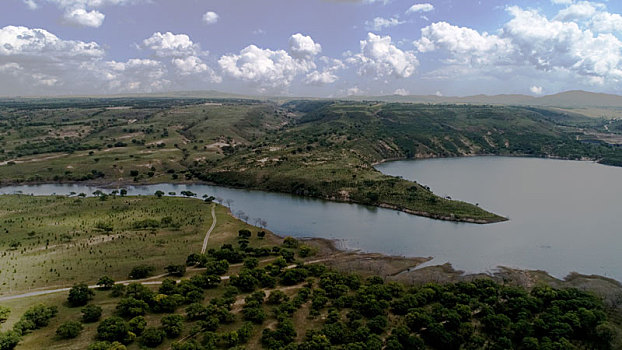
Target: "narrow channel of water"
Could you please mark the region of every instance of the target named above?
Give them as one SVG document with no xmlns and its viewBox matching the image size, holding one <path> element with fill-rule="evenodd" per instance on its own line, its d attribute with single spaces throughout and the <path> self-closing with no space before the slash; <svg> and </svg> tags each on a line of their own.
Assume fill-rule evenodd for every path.
<svg viewBox="0 0 622 350">
<path fill-rule="evenodd" d="M 181 185 L 167 184 L 127 187 L 129 195 L 150 195 L 158 190 L 177 193 L 186 190 L 202 195 L 207 194 L 231 200 L 233 213 L 243 212 L 251 219 L 260 218 L 266 221 L 269 229 L 280 235 L 336 239 L 346 248 L 396 255 L 434 257 L 433 263 L 451 262 L 455 268 L 471 272 L 492 271 L 499 265 L 530 269 L 542 269 L 560 278 L 573 271 L 589 274 L 597 274 L 622 280 L 622 214 L 622 168 L 608 167 L 593 163 L 529 158 L 477 157 L 390 162 L 377 167 L 385 173 L 415 180 L 430 187 L 437 194 L 472 202 L 511 219 L 507 222 L 483 225 L 438 221 L 385 209 L 311 199 L 288 195 L 234 189 L 205 185 Z M 34 186 L 15 186 L 0 188 L 2 194 L 18 193 L 41 195 L 79 193 L 90 194 L 100 188 L 81 185 L 46 184 Z"/>
</svg>

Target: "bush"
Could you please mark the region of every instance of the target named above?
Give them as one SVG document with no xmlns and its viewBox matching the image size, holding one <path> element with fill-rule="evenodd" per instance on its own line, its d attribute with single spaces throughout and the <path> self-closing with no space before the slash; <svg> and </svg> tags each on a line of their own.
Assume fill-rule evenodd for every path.
<svg viewBox="0 0 622 350">
<path fill-rule="evenodd" d="M 14 331 L 9 331 L 5 332 L 0 332 L 0 350 L 11 350 L 15 348 L 19 343 L 21 340 L 21 336 L 18 332 Z"/>
<path fill-rule="evenodd" d="M 156 269 L 152 266 L 144 265 L 140 265 L 133 268 L 130 273 L 129 276 L 130 279 L 141 279 L 146 278 L 152 275 L 155 270 Z"/>
<path fill-rule="evenodd" d="M 121 316 L 126 317 L 131 317 L 140 316 L 146 314 L 147 310 L 148 310 L 149 306 L 145 301 L 133 298 L 134 297 L 128 297 L 120 300 L 120 301 L 117 305 L 116 310 Z"/>
<path fill-rule="evenodd" d="M 29 331 L 38 329 L 44 327 L 48 325 L 51 318 L 57 315 L 58 309 L 54 306 L 46 307 L 45 305 L 41 304 L 32 307 L 27 310 L 22 316 L 18 322 L 14 325 L 13 329 L 17 332 L 23 335 Z"/>
<path fill-rule="evenodd" d="M 56 335 L 62 339 L 71 339 L 75 338 L 79 335 L 83 328 L 82 323 L 75 321 L 66 321 L 58 327 L 56 331 Z"/>
<path fill-rule="evenodd" d="M 69 292 L 68 298 L 67 300 L 70 306 L 75 307 L 79 306 L 83 306 L 87 304 L 89 300 L 91 300 L 95 293 L 90 289 L 87 284 L 81 283 L 82 284 L 77 284 L 73 286 Z"/>
<path fill-rule="evenodd" d="M 139 342 L 144 346 L 153 348 L 159 346 L 164 340 L 165 336 L 165 332 L 160 329 L 152 327 L 145 329 L 143 333 L 140 338 Z"/>
<path fill-rule="evenodd" d="M 170 275 L 180 277 L 184 276 L 186 271 L 186 265 L 169 265 L 165 267 L 166 272 Z"/>
<path fill-rule="evenodd" d="M 147 323 L 146 319 L 142 316 L 138 316 L 133 318 L 128 322 L 129 330 L 130 331 L 137 335 L 141 335 L 145 329 L 147 325 Z"/>
<path fill-rule="evenodd" d="M 97 330 L 97 337 L 98 339 L 112 342 L 117 341 L 124 342 L 128 339 L 129 331 L 129 327 L 127 323 L 121 318 L 116 316 L 112 316 L 104 320 L 98 325 Z"/>
<path fill-rule="evenodd" d="M 81 309 L 82 315 L 82 321 L 85 323 L 90 323 L 98 321 L 101 316 L 102 312 L 102 308 L 100 306 L 92 305 L 87 305 L 87 306 Z"/>
<path fill-rule="evenodd" d="M 166 334 L 167 338 L 174 338 L 178 337 L 181 333 L 183 329 L 183 317 L 180 315 L 168 315 L 161 319 L 162 328 Z"/>
<path fill-rule="evenodd" d="M 112 286 L 111 291 L 111 297 L 118 297 L 123 296 L 125 292 L 126 286 L 122 284 L 116 284 Z"/>
</svg>

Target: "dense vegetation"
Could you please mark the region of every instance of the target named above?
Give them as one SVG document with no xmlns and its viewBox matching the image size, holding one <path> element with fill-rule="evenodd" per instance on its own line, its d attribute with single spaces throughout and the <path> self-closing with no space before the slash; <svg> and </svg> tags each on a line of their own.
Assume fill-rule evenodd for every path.
<svg viewBox="0 0 622 350">
<path fill-rule="evenodd" d="M 83 181 L 124 184 L 131 182 L 137 183 L 207 181 L 223 185 L 251 188 L 387 207 L 442 219 L 463 221 L 490 222 L 504 220 L 473 205 L 436 196 L 419 184 L 379 173 L 372 165 L 387 159 L 443 157 L 488 154 L 593 159 L 606 164 L 622 165 L 622 150 L 611 142 L 620 137 L 616 122 L 588 118 L 540 108 L 460 105 L 425 105 L 369 102 L 311 101 L 293 101 L 280 105 L 252 100 L 150 99 L 110 99 L 58 100 L 53 99 L 4 101 L 0 104 L 0 178 L 7 183 L 61 181 Z"/>
<path fill-rule="evenodd" d="M 96 325 L 96 333 L 87 349 L 130 349 L 137 344 L 148 349 L 169 346 L 173 349 L 236 349 L 251 348 L 304 350 L 310 349 L 611 349 L 618 327 L 610 321 L 602 300 L 591 294 L 574 289 L 557 289 L 541 286 L 528 290 L 483 279 L 448 284 L 428 283 L 418 286 L 409 286 L 394 282 L 386 282 L 379 276 L 363 278 L 359 275 L 333 271 L 320 264 L 287 264 L 301 254 L 305 246 L 290 238 L 268 250 L 246 245 L 246 239 L 242 234 L 236 247 L 228 244 L 204 254 L 192 254 L 187 259 L 188 264 L 202 269 L 199 273 L 178 282 L 165 278 L 155 289 L 138 283 L 116 284 L 112 291 L 97 291 L 114 299 L 114 309 Z M 26 333 L 47 325 L 58 312 L 56 308 L 40 305 L 29 309 L 11 331 L 0 334 L 0 350 L 12 350 Z M 90 304 L 81 310 L 85 316 L 94 312 L 96 316 L 88 320 L 70 319 L 57 326 L 55 342 L 77 338 L 89 322 L 94 322 L 101 312 L 96 305 Z M 66 308 L 75 307 L 76 297 L 89 303 L 90 293 L 81 285 L 75 285 L 68 294 Z M 230 264 L 243 261 L 243 267 L 227 280 L 220 277 L 229 272 Z M 259 267 L 260 258 L 277 255 L 264 263 Z"/>
</svg>

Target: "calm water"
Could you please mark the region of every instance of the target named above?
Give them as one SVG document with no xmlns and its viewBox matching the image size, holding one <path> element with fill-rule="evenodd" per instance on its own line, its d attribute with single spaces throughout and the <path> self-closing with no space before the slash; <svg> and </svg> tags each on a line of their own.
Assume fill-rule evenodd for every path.
<svg viewBox="0 0 622 350">
<path fill-rule="evenodd" d="M 435 257 L 431 264 L 451 262 L 455 268 L 471 272 L 490 271 L 501 265 L 521 268 L 545 270 L 560 278 L 573 271 L 608 276 L 622 281 L 622 168 L 609 167 L 587 162 L 524 158 L 478 157 L 394 162 L 379 165 L 378 169 L 386 173 L 412 179 L 429 186 L 435 193 L 471 202 L 510 218 L 509 222 L 487 225 L 480 225 L 437 221 L 388 210 L 357 205 L 328 202 L 285 195 L 201 185 L 177 185 L 165 184 L 127 188 L 130 195 L 149 195 L 158 190 L 179 193 L 184 190 L 231 199 L 233 212 L 243 211 L 250 219 L 261 218 L 267 221 L 269 229 L 281 235 L 337 239 L 344 247 L 395 255 Z M 50 185 L 1 187 L 0 193 L 50 194 L 91 193 L 99 188 L 77 185 Z"/>
</svg>

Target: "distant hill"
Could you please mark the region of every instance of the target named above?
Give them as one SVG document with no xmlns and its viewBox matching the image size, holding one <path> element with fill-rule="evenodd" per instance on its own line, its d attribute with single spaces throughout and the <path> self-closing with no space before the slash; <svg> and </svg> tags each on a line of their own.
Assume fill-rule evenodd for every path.
<svg viewBox="0 0 622 350">
<path fill-rule="evenodd" d="M 358 100 L 374 100 L 392 102 L 427 103 L 440 104 L 446 103 L 453 104 L 480 104 L 503 105 L 523 105 L 555 107 L 576 108 L 596 107 L 601 108 L 622 108 L 622 96 L 610 94 L 588 92 L 584 91 L 575 90 L 539 97 L 535 97 L 527 95 L 516 94 L 498 95 L 478 95 L 463 97 L 448 97 L 429 95 L 411 95 L 403 96 L 399 95 L 377 96 L 362 96 L 350 97 L 347 99 Z"/>
</svg>

